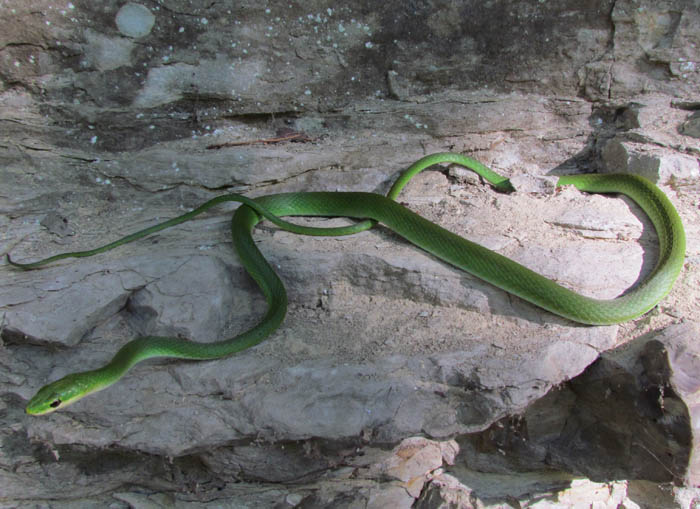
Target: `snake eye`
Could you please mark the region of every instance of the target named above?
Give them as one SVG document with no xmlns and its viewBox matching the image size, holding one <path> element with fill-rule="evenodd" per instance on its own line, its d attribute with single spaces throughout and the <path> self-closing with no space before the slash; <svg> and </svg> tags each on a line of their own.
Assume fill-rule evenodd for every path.
<svg viewBox="0 0 700 509">
<path fill-rule="evenodd" d="M 50 407 L 53 408 L 57 408 L 61 405 L 62 401 L 60 399 L 56 399 L 50 403 Z"/>
</svg>

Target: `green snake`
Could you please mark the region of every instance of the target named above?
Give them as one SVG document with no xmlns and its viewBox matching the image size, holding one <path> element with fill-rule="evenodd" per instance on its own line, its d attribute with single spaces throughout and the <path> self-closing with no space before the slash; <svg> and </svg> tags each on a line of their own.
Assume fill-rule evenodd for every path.
<svg viewBox="0 0 700 509">
<path fill-rule="evenodd" d="M 257 325 L 235 337 L 210 343 L 199 343 L 172 337 L 149 336 L 136 338 L 123 346 L 105 366 L 94 370 L 70 374 L 41 388 L 29 402 L 25 411 L 33 415 L 47 414 L 74 402 L 89 394 L 106 388 L 118 381 L 134 365 L 148 358 L 165 357 L 199 360 L 218 359 L 249 348 L 259 343 L 279 327 L 286 313 L 287 299 L 283 283 L 255 245 L 251 233 L 256 224 L 266 218 L 285 230 L 308 235 L 346 235 L 368 229 L 379 222 L 417 246 L 448 263 L 550 312 L 580 323 L 598 325 L 618 323 L 636 318 L 650 310 L 669 292 L 683 265 L 685 253 L 685 235 L 681 219 L 667 196 L 651 182 L 639 176 L 616 174 L 586 174 L 559 177 L 558 186 L 572 185 L 582 191 L 594 193 L 623 193 L 637 203 L 654 224 L 659 240 L 659 257 L 653 271 L 638 285 L 618 298 L 606 300 L 593 299 L 572 291 L 499 254 L 450 232 L 414 213 L 395 201 L 401 190 L 412 177 L 424 169 L 439 163 L 454 163 L 475 171 L 498 191 L 509 192 L 514 190 L 509 180 L 473 159 L 455 153 L 439 153 L 422 158 L 406 170 L 395 183 L 387 195 L 357 192 L 307 192 L 274 194 L 253 199 L 237 194 L 216 197 L 188 213 L 145 229 L 93 250 L 64 253 L 31 263 L 17 263 L 6 257 L 10 264 L 21 269 L 32 269 L 63 258 L 92 256 L 189 220 L 213 206 L 227 201 L 242 202 L 233 215 L 231 226 L 233 242 L 241 262 L 266 297 L 268 309 L 264 317 Z M 364 220 L 351 226 L 335 228 L 315 228 L 296 225 L 282 220 L 280 216 L 303 216 L 348 217 Z"/>
</svg>

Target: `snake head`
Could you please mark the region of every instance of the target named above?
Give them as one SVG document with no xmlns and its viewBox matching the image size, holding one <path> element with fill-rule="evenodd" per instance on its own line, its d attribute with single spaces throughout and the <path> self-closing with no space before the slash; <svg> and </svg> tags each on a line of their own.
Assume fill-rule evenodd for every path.
<svg viewBox="0 0 700 509">
<path fill-rule="evenodd" d="M 93 391 L 86 387 L 84 373 L 73 373 L 42 387 L 30 400 L 26 408 L 26 413 L 32 415 L 43 415 L 48 414 L 73 403 Z"/>
</svg>

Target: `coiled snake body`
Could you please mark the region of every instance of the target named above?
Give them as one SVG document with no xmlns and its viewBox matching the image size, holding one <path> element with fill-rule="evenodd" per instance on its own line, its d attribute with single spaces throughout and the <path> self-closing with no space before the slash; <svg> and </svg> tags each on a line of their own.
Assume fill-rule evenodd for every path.
<svg viewBox="0 0 700 509">
<path fill-rule="evenodd" d="M 59 254 L 36 262 L 23 264 L 12 261 L 8 255 L 8 263 L 22 269 L 32 269 L 63 258 L 92 256 L 190 219 L 225 200 L 243 202 L 233 215 L 231 226 L 233 241 L 241 262 L 260 287 L 267 300 L 268 310 L 259 324 L 235 337 L 210 343 L 198 343 L 170 337 L 147 336 L 134 339 L 121 348 L 109 363 L 99 369 L 70 374 L 41 388 L 26 406 L 27 413 L 37 415 L 49 413 L 116 382 L 136 363 L 156 356 L 200 360 L 217 359 L 254 346 L 272 333 L 282 323 L 287 307 L 286 292 L 282 282 L 254 244 L 250 231 L 263 217 L 290 231 L 311 235 L 344 235 L 368 229 L 379 222 L 425 251 L 506 291 L 560 316 L 585 324 L 614 324 L 635 318 L 650 310 L 669 292 L 683 265 L 685 250 L 685 235 L 681 221 L 674 207 L 662 191 L 646 179 L 632 175 L 608 175 L 590 174 L 559 177 L 558 186 L 573 185 L 582 191 L 597 193 L 622 193 L 633 199 L 651 219 L 659 239 L 659 258 L 655 267 L 645 280 L 624 295 L 611 300 L 597 300 L 573 292 L 505 257 L 448 231 L 412 212 L 394 201 L 401 190 L 414 175 L 432 165 L 445 162 L 459 164 L 476 172 L 500 191 L 513 191 L 510 181 L 470 158 L 454 153 L 440 153 L 425 157 L 412 165 L 396 182 L 386 197 L 378 194 L 354 192 L 310 192 L 275 194 L 252 199 L 234 194 L 217 197 L 186 214 L 143 230 L 93 250 Z M 338 216 L 365 219 L 353 226 L 336 228 L 316 228 L 299 226 L 282 220 L 281 216 Z"/>
</svg>

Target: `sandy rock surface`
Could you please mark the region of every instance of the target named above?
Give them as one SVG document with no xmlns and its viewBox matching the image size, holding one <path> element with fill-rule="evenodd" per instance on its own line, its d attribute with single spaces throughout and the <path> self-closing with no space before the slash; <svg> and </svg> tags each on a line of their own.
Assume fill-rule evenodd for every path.
<svg viewBox="0 0 700 509">
<path fill-rule="evenodd" d="M 382 226 L 345 238 L 301 237 L 263 222 L 253 235 L 287 287 L 290 305 L 284 324 L 262 344 L 227 359 L 208 362 L 153 361 L 139 365 L 115 386 L 44 418 L 24 415 L 25 402 L 43 385 L 68 373 L 101 366 L 124 344 L 138 335 L 170 335 L 203 342 L 234 336 L 259 321 L 266 303 L 232 250 L 229 223 L 234 204 L 225 205 L 189 222 L 95 257 L 65 260 L 29 273 L 0 264 L 0 507 L 47 505 L 54 507 L 465 507 L 692 507 L 699 502 L 698 429 L 700 278 L 700 139 L 696 112 L 700 107 L 700 12 L 686 2 L 578 2 L 414 3 L 214 4 L 194 8 L 191 2 L 7 2 L 2 5 L 0 54 L 0 251 L 21 262 L 91 248 L 185 212 L 221 193 L 252 195 L 309 190 L 386 192 L 402 170 L 424 155 L 444 151 L 464 152 L 512 179 L 516 193 L 499 193 L 462 168 L 445 166 L 416 176 L 399 198 L 403 205 L 584 295 L 611 299 L 643 280 L 657 261 L 656 232 L 642 211 L 628 199 L 555 188 L 556 176 L 573 173 L 625 171 L 656 181 L 679 210 L 687 235 L 686 264 L 672 292 L 649 314 L 619 326 L 585 327 L 550 314 L 437 260 Z M 345 219 L 298 219 L 306 225 L 347 225 Z"/>
</svg>

